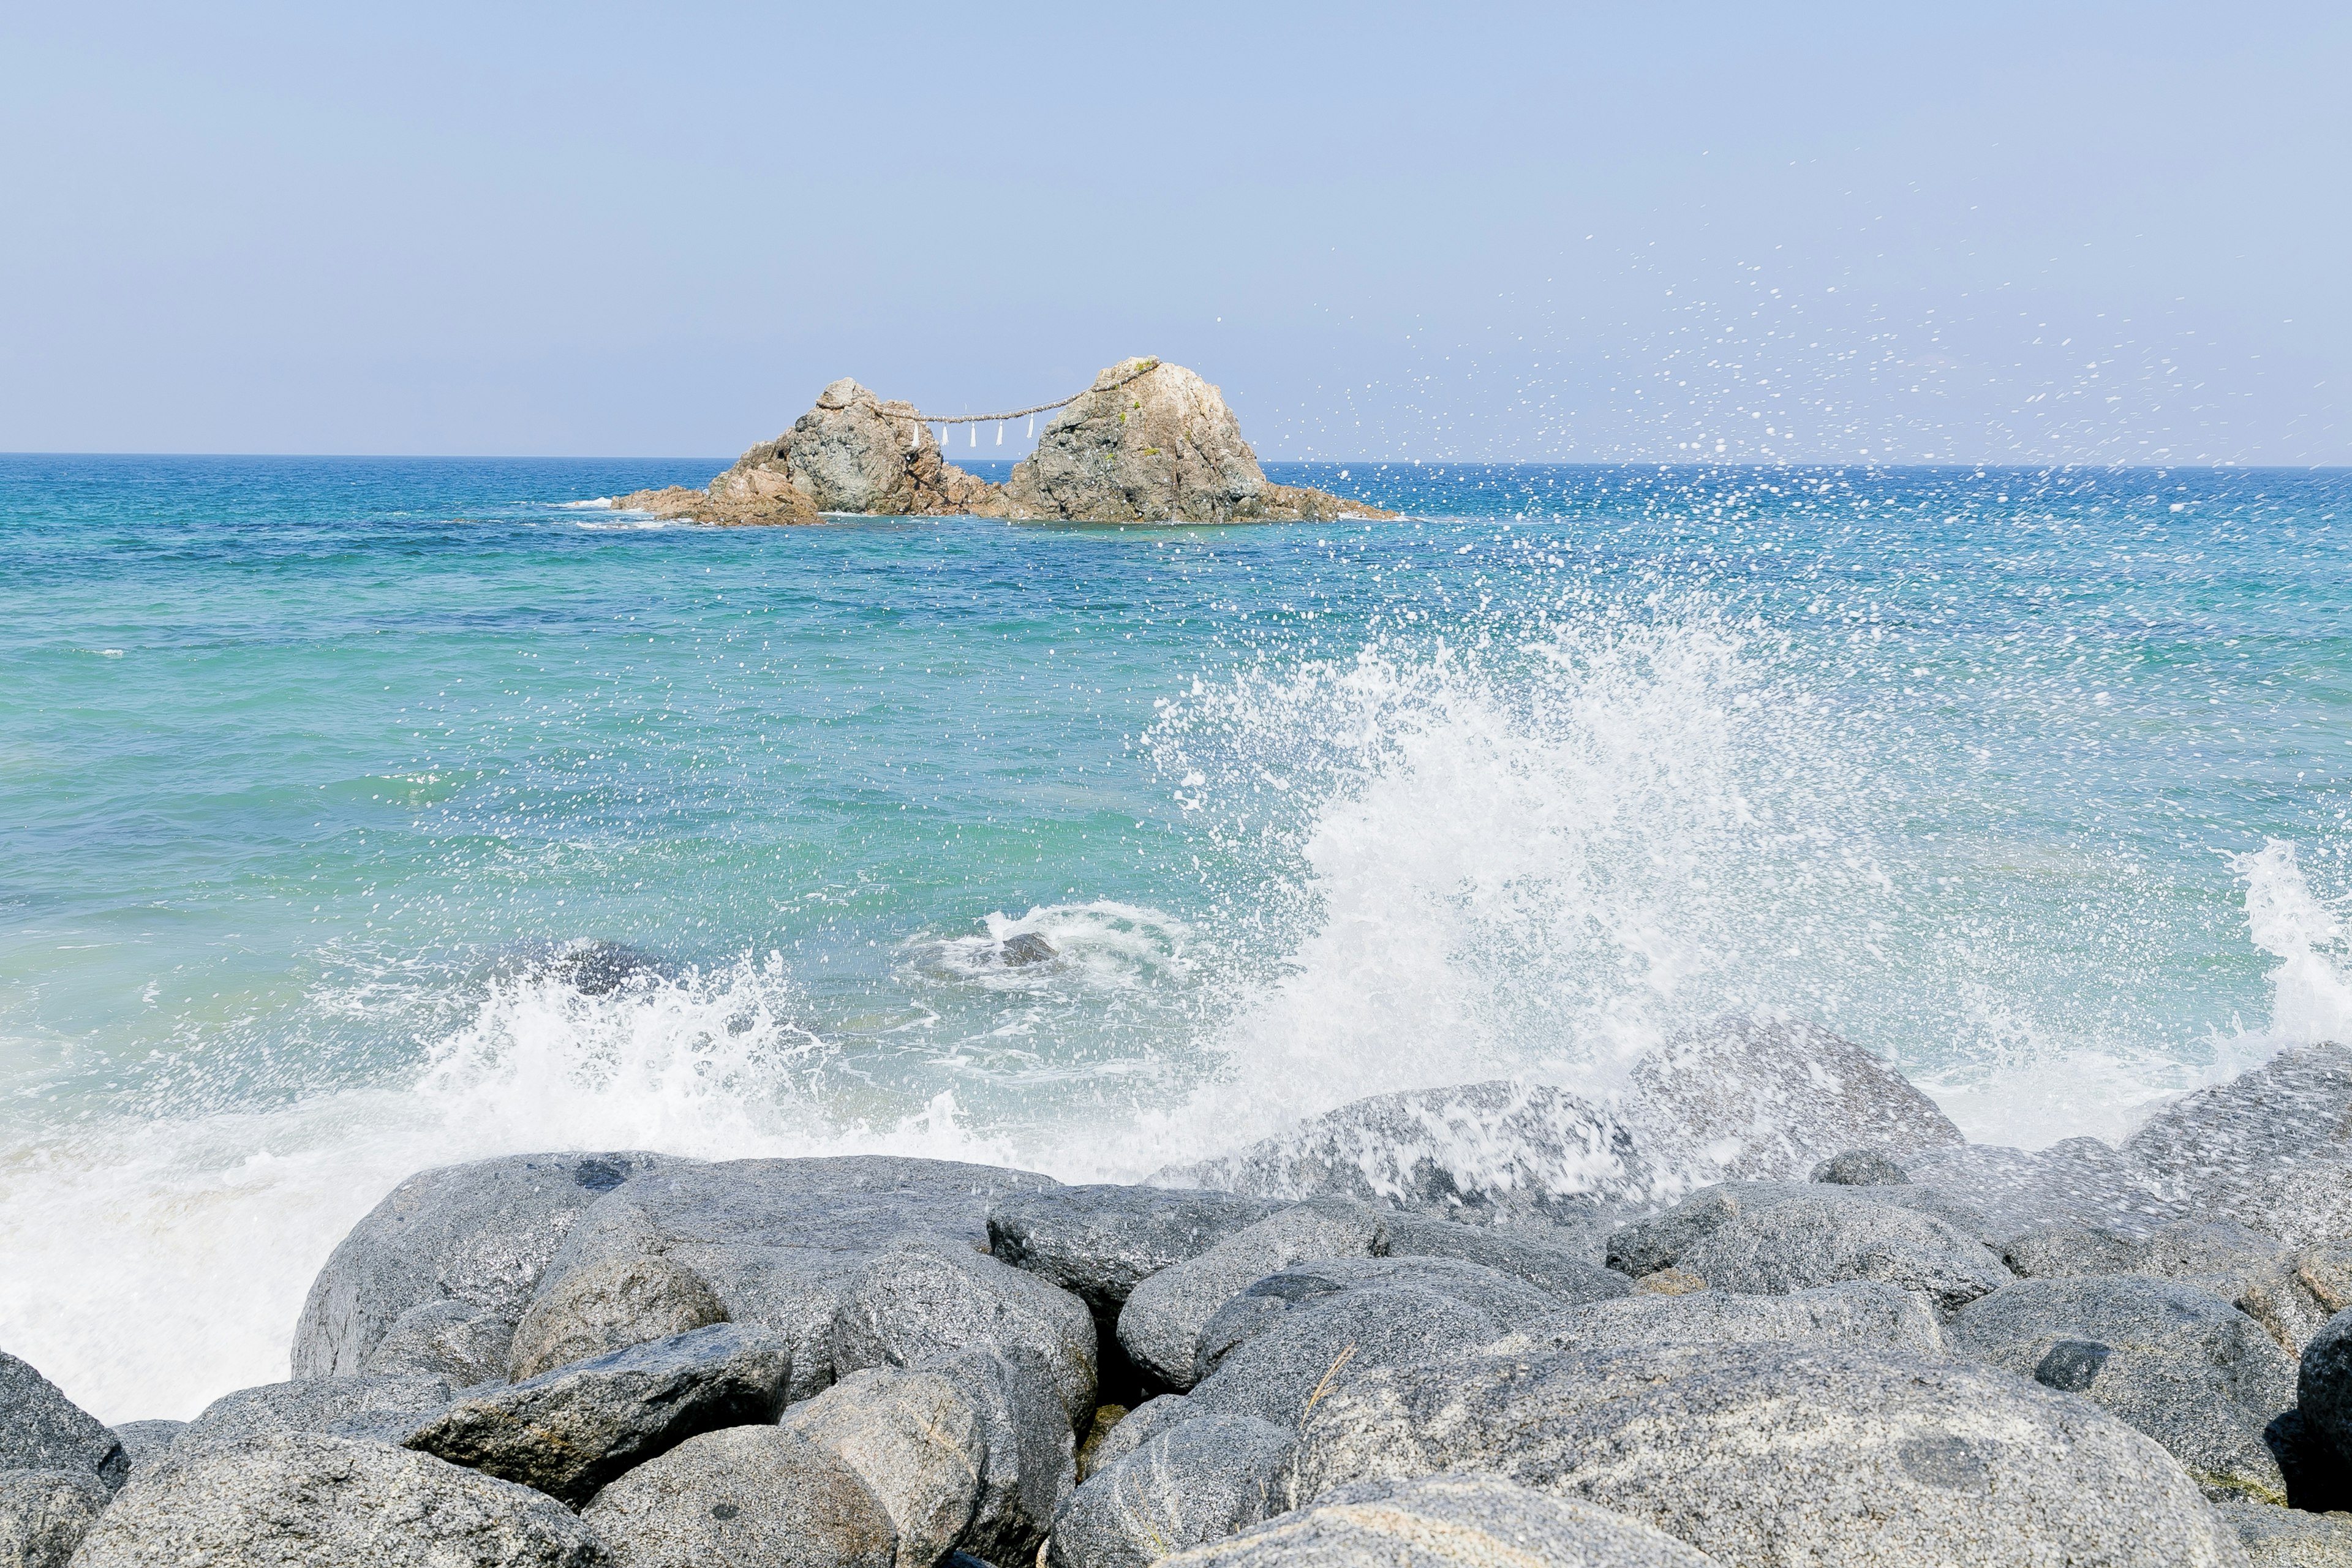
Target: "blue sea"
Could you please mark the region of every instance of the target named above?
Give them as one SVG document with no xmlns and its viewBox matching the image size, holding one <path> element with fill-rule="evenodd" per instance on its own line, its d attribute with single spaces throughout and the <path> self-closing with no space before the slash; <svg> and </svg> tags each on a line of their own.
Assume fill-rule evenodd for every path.
<svg viewBox="0 0 2352 1568">
<path fill-rule="evenodd" d="M 107 1420 L 187 1415 L 218 1392 L 281 1376 L 299 1298 L 335 1239 L 398 1178 L 423 1165 L 529 1149 L 643 1147 L 709 1156 L 881 1149 L 1016 1163 L 1068 1178 L 1136 1178 L 1370 1092 L 1509 1075 L 1604 1092 L 1633 1052 L 1727 1011 L 1814 1018 L 1893 1058 L 1977 1138 L 2032 1147 L 2080 1132 L 2119 1138 L 2161 1098 L 2245 1068 L 2284 1042 L 2352 1034 L 2345 902 L 2352 885 L 2352 477 L 2342 472 L 1272 464 L 1273 477 L 1360 495 L 1405 520 L 1217 530 L 845 518 L 791 531 L 666 526 L 593 503 L 631 489 L 706 481 L 725 462 L 16 456 L 0 462 L 0 1340 Z"/>
</svg>

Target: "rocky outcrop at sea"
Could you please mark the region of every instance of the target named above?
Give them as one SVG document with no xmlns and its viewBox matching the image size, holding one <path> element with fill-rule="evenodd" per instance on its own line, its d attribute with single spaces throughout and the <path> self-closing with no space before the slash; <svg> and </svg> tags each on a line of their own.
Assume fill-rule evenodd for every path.
<svg viewBox="0 0 2352 1568">
<path fill-rule="evenodd" d="M 1169 1564 L 1866 1564 L 2282 1565 L 2351 1560 L 2352 1454 L 2352 1246 L 2336 1193 L 2352 1091 L 2336 1047 L 2312 1047 L 2168 1107 L 2120 1150 L 2083 1139 L 2037 1152 L 1969 1145 L 1926 1098 L 1870 1053 L 1812 1026 L 1733 1018 L 1664 1045 L 1612 1096 L 1502 1081 L 1379 1096 L 1145 1184 L 1070 1186 L 1017 1169 L 879 1156 L 704 1162 L 635 1150 L 520 1156 L 422 1173 L 399 1184 L 333 1251 L 299 1320 L 289 1381 L 226 1394 L 192 1421 L 100 1426 L 23 1362 L 0 1354 L 0 1568 L 184 1563 L 653 1568 L 721 1563 L 1111 1568 Z"/>
<path fill-rule="evenodd" d="M 946 461 L 930 426 L 910 403 L 882 399 L 850 378 L 835 381 L 784 435 L 753 447 L 702 491 L 676 487 L 615 497 L 614 508 L 714 524 L 811 523 L 826 512 L 912 517 L 967 515 L 1039 521 L 1176 523 L 1328 521 L 1343 516 L 1385 518 L 1395 514 L 1318 489 L 1270 482 L 1218 389 L 1185 368 L 1142 357 L 1110 367 L 1048 421 L 1034 454 L 1018 464 L 1006 485 L 992 484 Z"/>
</svg>

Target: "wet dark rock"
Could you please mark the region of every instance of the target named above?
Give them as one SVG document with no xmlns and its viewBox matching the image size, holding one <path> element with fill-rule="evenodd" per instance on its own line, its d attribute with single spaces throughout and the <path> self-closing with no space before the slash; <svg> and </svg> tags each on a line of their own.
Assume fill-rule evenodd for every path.
<svg viewBox="0 0 2352 1568">
<path fill-rule="evenodd" d="M 1195 1362 L 1195 1346 L 1202 1329 L 1225 1302 L 1264 1276 L 1308 1259 L 1374 1257 L 1387 1250 L 1388 1237 L 1384 1218 L 1377 1209 L 1342 1201 L 1320 1200 L 1287 1208 L 1230 1235 L 1199 1255 L 1151 1275 L 1135 1287 L 1118 1318 L 1118 1337 L 1134 1363 L 1178 1391 L 1191 1387 L 1202 1373 Z"/>
<path fill-rule="evenodd" d="M 2295 1247 L 2352 1237 L 2352 1046 L 2325 1044 L 2287 1048 L 2263 1066 L 2226 1083 L 2190 1094 L 2163 1109 L 2126 1142 L 2125 1153 L 2157 1176 L 2197 1218 L 2231 1217 Z"/>
<path fill-rule="evenodd" d="M 833 1380 L 830 1338 L 835 1315 L 855 1280 L 874 1258 L 903 1242 L 930 1239 L 984 1250 L 989 1208 L 1011 1194 L 1056 1185 L 1041 1175 L 971 1164 L 877 1156 L 749 1160 L 682 1166 L 633 1180 L 584 1218 L 547 1270 L 541 1290 L 552 1294 L 577 1272 L 623 1259 L 658 1255 L 701 1279 L 735 1322 L 767 1327 L 785 1335 L 793 1348 L 793 1400 L 813 1396 Z"/>
<path fill-rule="evenodd" d="M 1172 1568 L 1356 1568 L 1366 1563 L 1390 1568 L 1530 1568 L 1537 1563 L 1571 1568 L 1710 1568 L 1716 1561 L 1636 1520 L 1484 1475 L 1449 1475 L 1401 1483 L 1375 1483 L 1339 1489 L 1313 1506 L 1288 1512 L 1226 1539 L 1164 1560 Z"/>
<path fill-rule="evenodd" d="M 436 1374 L 384 1374 L 299 1379 L 233 1392 L 212 1402 L 178 1435 L 173 1448 L 238 1443 L 250 1437 L 294 1433 L 311 1433 L 397 1444 L 449 1403 L 455 1392 L 447 1378 Z"/>
<path fill-rule="evenodd" d="M 588 1527 L 555 1500 L 538 1492 L 379 1442 L 286 1431 L 222 1445 L 181 1446 L 129 1489 L 89 1531 L 74 1568 L 605 1568 L 606 1558 Z"/>
<path fill-rule="evenodd" d="M 1025 966 L 1048 961 L 1058 955 L 1057 950 L 1040 935 L 1024 932 L 1005 938 L 999 946 L 1000 962 L 1008 966 Z"/>
<path fill-rule="evenodd" d="M 743 1426 L 700 1435 L 611 1483 L 582 1513 L 583 1523 L 593 1529 L 618 1568 L 895 1568 L 898 1543 L 889 1514 L 838 1455 L 794 1433 L 772 1426 Z"/>
<path fill-rule="evenodd" d="M 1210 1415 L 1172 1426 L 1101 1470 L 1076 1490 L 1055 1524 L 1045 1560 L 1049 1568 L 1140 1568 L 1192 1545 L 1216 1541 L 1286 1510 L 1296 1432 L 1246 1416 Z"/>
<path fill-rule="evenodd" d="M 1652 1173 L 1622 1120 L 1613 1112 L 1564 1090 L 1544 1085 L 1499 1081 L 1380 1095 L 1341 1107 L 1231 1155 L 1160 1172 L 1152 1181 L 1292 1200 L 1329 1196 L 1441 1213 L 1478 1222 L 1587 1224 L 1602 1213 L 1650 1201 Z"/>
<path fill-rule="evenodd" d="M 829 1345 L 836 1375 L 869 1366 L 914 1366 L 939 1352 L 987 1347 L 1051 1394 L 1074 1428 L 1092 1415 L 1097 1378 L 1094 1317 L 1083 1300 L 1038 1277 L 954 1243 L 917 1242 L 875 1258 L 851 1284 L 833 1322 Z"/>
<path fill-rule="evenodd" d="M 641 1345 L 457 1400 L 405 1436 L 406 1447 L 534 1488 L 577 1506 L 615 1477 L 697 1435 L 723 1427 L 775 1419 L 790 1373 L 790 1352 L 780 1335 L 739 1324 L 719 1324 Z"/>
<path fill-rule="evenodd" d="M 2297 1371 L 2297 1404 L 2305 1421 L 2347 1465 L 2352 1465 L 2352 1308 L 2330 1318 L 2304 1348 Z"/>
<path fill-rule="evenodd" d="M 1872 1150 L 1909 1168 L 1915 1156 L 1963 1144 L 1963 1136 L 1937 1107 L 1889 1065 L 1853 1043 L 1810 1023 L 1732 1016 L 1677 1037 L 1640 1059 L 1631 1072 L 1620 1111 L 1653 1172 L 1685 1184 L 1734 1178 L 1802 1181 L 1818 1163 L 1854 1150 Z"/>
<path fill-rule="evenodd" d="M 468 1302 L 446 1300 L 423 1303 L 407 1310 L 394 1321 L 365 1362 L 364 1372 L 375 1375 L 423 1374 L 445 1377 L 458 1387 L 505 1380 L 514 1324 L 496 1313 Z"/>
<path fill-rule="evenodd" d="M 1995 1371 L 1863 1352 L 1736 1346 L 1459 1359 L 1433 1365 L 1374 1369 L 1328 1394 L 1302 1425 L 1295 1494 L 1303 1505 L 1358 1483 L 1403 1480 L 1444 1471 L 1478 1470 L 1648 1522 L 1728 1565 L 1814 1562 L 1899 1568 L 2041 1562 L 2091 1565 L 2239 1565 L 2244 1558 L 2194 1483 L 2159 1446 L 2088 1403 Z"/>
<path fill-rule="evenodd" d="M 992 1254 L 1078 1297 L 1098 1311 L 1117 1311 L 1142 1279 L 1201 1253 L 1284 1205 L 1279 1202 L 1215 1191 L 1118 1185 L 1081 1185 L 1018 1192 L 995 1204 L 987 1216 Z"/>
<path fill-rule="evenodd" d="M 128 1474 L 129 1462 L 121 1441 L 99 1421 L 75 1405 L 32 1366 L 14 1356 L 0 1352 L 0 1469 L 51 1469 L 98 1476 L 109 1488 L 119 1487 Z"/>
<path fill-rule="evenodd" d="M 1840 1347 L 1941 1360 L 1947 1353 L 1942 1330 L 1927 1296 L 1878 1281 L 1853 1281 L 1775 1296 L 1739 1295 L 1711 1289 L 1669 1295 L 1643 1293 L 1579 1306 L 1555 1314 L 1524 1336 L 1530 1353 L 1629 1349 L 1679 1344 L 1739 1344 Z M 1496 1348 L 1523 1342 L 1510 1338 Z"/>
<path fill-rule="evenodd" d="M 585 940 L 567 944 L 547 962 L 546 973 L 586 997 L 603 996 L 670 978 L 677 973 L 675 964 L 653 953 L 622 942 Z"/>
<path fill-rule="evenodd" d="M 835 1454 L 859 1477 L 891 1518 L 897 1533 L 898 1568 L 930 1568 L 959 1542 L 972 1521 L 988 1461 L 986 1435 L 979 1414 L 948 1377 L 937 1372 L 875 1368 L 847 1373 L 831 1388 L 784 1413 L 782 1427 Z"/>
<path fill-rule="evenodd" d="M 1809 1178 L 1811 1182 L 1849 1186 L 1867 1186 L 1907 1184 L 1911 1178 L 1899 1163 L 1873 1150 L 1855 1150 L 1843 1152 L 1815 1166 Z"/>
<path fill-rule="evenodd" d="M 342 1239 L 314 1281 L 296 1327 L 291 1367 L 296 1377 L 359 1373 L 393 1323 L 415 1306 L 445 1300 L 465 1302 L 510 1323 L 521 1317 L 547 1267 L 579 1215 L 634 1178 L 693 1163 L 638 1152 L 520 1155 L 422 1172 L 403 1182 Z"/>
<path fill-rule="evenodd" d="M 2334 1444 L 2299 1409 L 2289 1411 L 2273 1421 L 2263 1435 L 2284 1478 L 2288 1505 L 2295 1510 L 2323 1512 L 2352 1510 L 2352 1470 Z"/>
<path fill-rule="evenodd" d="M 2032 1378 L 2044 1386 L 2084 1396 L 2166 1447 L 2200 1484 L 2284 1502 L 2285 1480 L 2263 1435 L 2272 1421 L 2295 1404 L 2294 1364 L 2258 1325 L 2219 1297 L 2175 1281 L 2128 1275 L 2020 1281 L 1963 1309 L 1946 1331 L 1955 1354 Z"/>
<path fill-rule="evenodd" d="M 698 1277 L 665 1257 L 615 1257 L 566 1272 L 538 1294 L 512 1333 L 509 1355 L 513 1378 L 525 1380 L 563 1365 L 728 1321 L 725 1306 Z"/>
<path fill-rule="evenodd" d="M 0 1470 L 0 1568 L 66 1568 L 72 1555 L 114 1496 L 111 1490 L 94 1472 L 44 1468 Z"/>
</svg>

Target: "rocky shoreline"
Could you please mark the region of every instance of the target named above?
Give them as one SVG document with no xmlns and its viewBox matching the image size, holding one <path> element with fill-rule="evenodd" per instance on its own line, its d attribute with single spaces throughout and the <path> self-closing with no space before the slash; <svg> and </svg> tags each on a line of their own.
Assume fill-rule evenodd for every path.
<svg viewBox="0 0 2352 1568">
<path fill-rule="evenodd" d="M 964 515 L 1034 521 L 1212 524 L 1394 517 L 1394 513 L 1322 490 L 1270 482 L 1218 389 L 1188 369 L 1143 357 L 1105 368 L 1086 393 L 1052 416 L 1034 451 L 1000 487 L 948 463 L 938 441 L 911 403 L 882 400 L 850 378 L 835 381 L 785 434 L 753 447 L 702 491 L 676 487 L 615 497 L 613 507 L 717 525 L 813 523 L 827 513 L 927 517 Z"/>
<path fill-rule="evenodd" d="M 0 1354 L 0 1565 L 861 1565 L 866 1568 L 1337 1564 L 2352 1564 L 2352 1048 L 2315 1045 L 2168 1106 L 2118 1149 L 2084 1138 L 2032 1152 L 1968 1144 L 1932 1103 L 1872 1055 L 1815 1026 L 1730 1019 L 1662 1047 L 1605 1102 L 1507 1081 L 1380 1096 L 1147 1184 L 1070 1186 L 1026 1171 L 885 1156 L 702 1162 L 641 1152 L 523 1155 L 420 1173 L 400 1184 L 334 1249 L 296 1324 L 290 1381 L 224 1395 L 193 1421 L 100 1426 L 23 1362 Z"/>
</svg>

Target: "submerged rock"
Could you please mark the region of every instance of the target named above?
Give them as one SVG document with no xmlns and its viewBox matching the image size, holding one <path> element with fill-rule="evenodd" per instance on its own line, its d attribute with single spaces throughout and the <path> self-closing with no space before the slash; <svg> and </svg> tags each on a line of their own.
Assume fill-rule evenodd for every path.
<svg viewBox="0 0 2352 1568">
<path fill-rule="evenodd" d="M 1853 1352 L 1733 1346 L 1466 1359 L 1429 1366 L 1375 1370 L 1328 1394 L 1302 1426 L 1296 1496 L 1313 1503 L 1349 1485 L 1475 1469 L 1596 1505 L 1662 1530 L 1727 1564 L 1834 1563 L 1858 1568 L 1940 1568 L 1952 1563 L 2067 1563 L 2081 1568 L 2234 1568 L 2245 1559 L 2195 1484 L 2161 1447 L 2089 1404 L 1995 1371 Z"/>
<path fill-rule="evenodd" d="M 0 1469 L 52 1469 L 96 1476 L 110 1488 L 121 1486 L 130 1464 L 121 1442 L 105 1426 L 82 1410 L 31 1365 L 14 1356 L 0 1352 Z"/>
<path fill-rule="evenodd" d="M 607 1560 L 588 1527 L 554 1500 L 539 1492 L 383 1444 L 308 1433 L 278 1433 L 226 1445 L 183 1446 L 142 1477 L 97 1521 L 74 1561 L 77 1568 L 174 1568 L 199 1563 L 238 1568 L 604 1568 Z"/>
<path fill-rule="evenodd" d="M 66 1568 L 75 1551 L 113 1498 L 112 1492 L 94 1473 L 47 1468 L 0 1470 L 0 1568 Z"/>
<path fill-rule="evenodd" d="M 1288 1512 L 1223 1541 L 1163 1559 L 1170 1568 L 1350 1568 L 1377 1563 L 1385 1568 L 1710 1568 L 1715 1560 L 1636 1520 L 1583 1503 L 1549 1496 L 1494 1477 L 1467 1474 L 1342 1489 L 1312 1506 Z"/>
<path fill-rule="evenodd" d="M 1269 481 L 1220 391 L 1190 370 L 1151 358 L 1129 359 L 1102 371 L 1087 392 L 1051 417 L 1033 454 L 1015 466 L 1003 494 L 1011 515 L 1023 518 L 1111 522 L 1226 523 L 1242 521 L 1327 521 L 1342 516 L 1389 518 L 1395 514 L 1313 489 L 1283 486 Z"/>
<path fill-rule="evenodd" d="M 887 1511 L 842 1458 L 793 1433 L 773 1426 L 744 1426 L 702 1435 L 634 1470 L 604 1489 L 581 1516 L 607 1548 L 618 1568 L 712 1568 L 738 1564 L 773 1568 L 892 1568 L 898 1555 L 896 1531 Z"/>
<path fill-rule="evenodd" d="M 446 1300 L 466 1302 L 509 1322 L 519 1320 L 575 1218 L 635 1176 L 694 1163 L 641 1152 L 519 1155 L 421 1172 L 401 1183 L 342 1239 L 313 1282 L 296 1327 L 290 1367 L 296 1378 L 359 1373 L 394 1321 L 417 1305 Z"/>
<path fill-rule="evenodd" d="M 2084 1396 L 2165 1446 L 2201 1484 L 2284 1503 L 2285 1480 L 2264 1438 L 2267 1426 L 2295 1404 L 2295 1365 L 2260 1327 L 2221 1299 L 2178 1282 L 2137 1276 L 2019 1281 L 1963 1309 L 1947 1329 L 1954 1353 L 2032 1378 L 2046 1386 Z"/>
<path fill-rule="evenodd" d="M 531 1487 L 578 1506 L 613 1478 L 702 1432 L 775 1418 L 791 1373 L 789 1351 L 780 1335 L 731 1324 L 720 1324 L 640 1345 L 457 1401 L 404 1436 L 405 1447 Z"/>
</svg>

